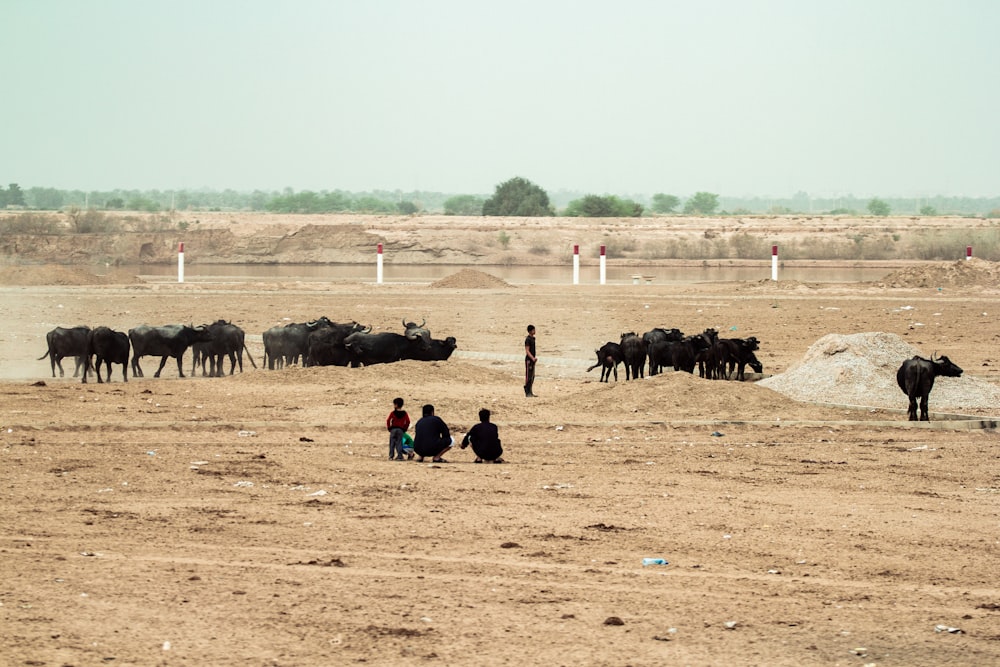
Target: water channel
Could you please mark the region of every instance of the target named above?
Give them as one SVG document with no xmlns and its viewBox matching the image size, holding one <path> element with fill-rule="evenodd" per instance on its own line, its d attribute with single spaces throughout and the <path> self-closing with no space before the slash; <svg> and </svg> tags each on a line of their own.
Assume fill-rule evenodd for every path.
<svg viewBox="0 0 1000 667">
<path fill-rule="evenodd" d="M 318 282 L 375 282 L 377 277 L 375 264 L 324 265 L 268 264 L 189 264 L 184 269 L 184 282 L 209 283 L 287 281 Z M 513 284 L 573 284 L 573 266 L 559 265 L 537 266 L 481 266 L 429 264 L 411 265 L 385 264 L 383 268 L 383 283 L 430 283 L 468 268 L 479 270 Z M 606 284 L 630 284 L 649 280 L 658 284 L 706 282 L 758 281 L 771 278 L 771 265 L 756 266 L 610 266 L 606 266 Z M 825 283 L 847 283 L 877 281 L 893 270 L 885 267 L 802 267 L 784 266 L 779 268 L 777 279 Z M 139 265 L 119 268 L 129 270 L 149 282 L 176 282 L 178 271 L 176 265 Z M 600 284 L 599 265 L 579 267 L 579 284 Z"/>
</svg>

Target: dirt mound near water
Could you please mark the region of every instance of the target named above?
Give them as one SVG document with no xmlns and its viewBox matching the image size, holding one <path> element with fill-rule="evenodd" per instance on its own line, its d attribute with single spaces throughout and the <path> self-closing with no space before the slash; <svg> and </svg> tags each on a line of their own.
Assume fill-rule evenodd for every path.
<svg viewBox="0 0 1000 667">
<path fill-rule="evenodd" d="M 441 288 L 462 288 L 483 289 L 503 287 L 511 287 L 511 285 L 504 280 L 487 273 L 472 269 L 462 269 L 461 271 L 431 283 L 430 287 Z"/>
<path fill-rule="evenodd" d="M 138 284 L 145 282 L 138 277 L 125 271 L 113 270 L 99 274 L 83 267 L 75 266 L 47 265 L 29 265 L 25 266 L 9 266 L 0 268 L 0 285 L 16 286 L 73 285 L 82 285 Z"/>
<path fill-rule="evenodd" d="M 762 380 L 759 384 L 799 401 L 899 408 L 906 407 L 906 399 L 896 383 L 895 375 L 902 361 L 916 355 L 929 356 L 904 342 L 897 334 L 876 332 L 847 335 L 830 334 L 821 338 L 809 348 L 802 360 L 794 364 L 784 373 Z M 931 409 L 950 409 L 995 408 L 1000 413 L 1000 386 L 972 377 L 965 376 L 958 378 L 941 377 L 936 380 L 930 401 Z M 961 366 L 962 360 L 952 359 Z"/>
<path fill-rule="evenodd" d="M 973 258 L 968 260 L 960 260 L 953 262 L 911 267 L 892 272 L 879 282 L 880 286 L 897 288 L 922 287 L 1000 287 L 1000 264 L 980 259 Z"/>
</svg>

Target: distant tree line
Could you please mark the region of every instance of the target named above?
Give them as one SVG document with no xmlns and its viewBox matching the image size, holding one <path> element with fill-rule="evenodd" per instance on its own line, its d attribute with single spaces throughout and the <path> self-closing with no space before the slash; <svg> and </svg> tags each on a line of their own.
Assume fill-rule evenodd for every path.
<svg viewBox="0 0 1000 667">
<path fill-rule="evenodd" d="M 356 193 L 342 190 L 294 190 L 241 192 L 233 190 L 126 190 L 96 191 L 68 190 L 46 187 L 21 188 L 16 182 L 0 188 L 0 209 L 26 209 L 62 212 L 73 207 L 83 210 L 123 210 L 155 213 L 163 211 L 268 211 L 278 213 L 367 213 L 412 215 L 422 213 L 440 213 L 459 216 L 513 216 L 636 217 L 651 213 L 661 215 L 867 215 L 954 215 L 1000 217 L 1000 197 L 984 198 L 939 196 L 914 198 L 858 197 L 848 194 L 835 197 L 812 197 L 803 191 L 786 198 L 737 198 L 701 191 L 684 198 L 668 193 L 623 196 L 562 191 L 551 193 L 527 179 L 517 176 L 497 185 L 493 194 L 453 194 L 425 191 L 380 190 Z"/>
</svg>

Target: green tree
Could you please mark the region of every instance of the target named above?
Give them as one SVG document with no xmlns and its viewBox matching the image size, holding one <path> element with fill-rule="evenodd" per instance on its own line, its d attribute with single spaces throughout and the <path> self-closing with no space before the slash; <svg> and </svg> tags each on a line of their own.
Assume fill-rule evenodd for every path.
<svg viewBox="0 0 1000 667">
<path fill-rule="evenodd" d="M 26 206 L 24 194 L 19 185 L 15 183 L 11 183 L 8 187 L 6 191 L 0 189 L 0 208 L 8 206 Z"/>
<path fill-rule="evenodd" d="M 588 195 L 581 199 L 571 201 L 565 210 L 564 215 L 572 217 L 638 217 L 642 215 L 643 207 L 634 201 L 620 199 L 614 196 Z"/>
<path fill-rule="evenodd" d="M 483 198 L 472 195 L 456 195 L 445 200 L 443 207 L 444 215 L 458 215 L 465 216 L 482 215 L 485 201 Z"/>
<path fill-rule="evenodd" d="M 419 208 L 414 202 L 406 200 L 407 201 L 403 201 L 397 202 L 396 207 L 399 212 L 404 215 L 411 215 L 416 214 L 419 210 Z"/>
<path fill-rule="evenodd" d="M 715 212 L 719 204 L 718 199 L 719 195 L 706 192 L 698 192 L 685 202 L 683 211 L 685 214 L 710 215 Z"/>
<path fill-rule="evenodd" d="M 676 208 L 680 205 L 680 200 L 677 196 L 660 193 L 658 193 L 652 196 L 652 210 L 657 213 L 674 213 Z"/>
<path fill-rule="evenodd" d="M 32 202 L 32 207 L 37 209 L 48 210 L 58 210 L 62 208 L 65 202 L 64 192 L 54 188 L 32 187 L 27 190 L 27 199 Z"/>
<path fill-rule="evenodd" d="M 350 210 L 352 205 L 350 197 L 341 191 L 325 192 L 321 206 L 324 212 L 334 212 Z"/>
<path fill-rule="evenodd" d="M 358 212 L 369 213 L 393 213 L 397 210 L 395 204 L 369 195 L 359 197 L 354 201 L 353 210 Z"/>
<path fill-rule="evenodd" d="M 933 206 L 929 205 L 925 205 L 920 208 L 920 216 L 927 216 L 932 217 L 938 215 L 937 209 Z"/>
<path fill-rule="evenodd" d="M 891 209 L 888 203 L 878 198 L 873 198 L 868 202 L 867 207 L 868 211 L 873 215 L 878 216 L 886 216 L 890 214 Z"/>
<path fill-rule="evenodd" d="M 554 210 L 550 204 L 548 194 L 543 189 L 526 179 L 519 177 L 515 177 L 495 187 L 495 194 L 484 202 L 482 212 L 483 216 L 522 216 L 529 217 L 554 216 Z"/>
<path fill-rule="evenodd" d="M 137 196 L 130 199 L 126 204 L 126 209 L 136 211 L 157 212 L 161 209 L 158 203 L 149 198 L 140 196 Z"/>
</svg>

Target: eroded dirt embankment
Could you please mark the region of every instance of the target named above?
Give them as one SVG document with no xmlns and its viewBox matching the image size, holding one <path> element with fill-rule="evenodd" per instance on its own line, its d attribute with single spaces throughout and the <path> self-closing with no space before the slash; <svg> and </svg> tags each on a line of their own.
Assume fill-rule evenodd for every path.
<svg viewBox="0 0 1000 667">
<path fill-rule="evenodd" d="M 991 220 L 942 218 L 847 218 L 827 216 L 774 216 L 707 218 L 669 217 L 635 218 L 497 218 L 448 216 L 280 215 L 245 213 L 176 212 L 142 219 L 133 214 L 106 214 L 113 233 L 85 234 L 70 233 L 71 225 L 55 213 L 52 227 L 57 233 L 35 234 L 8 233 L 11 213 L 0 214 L 0 264 L 40 263 L 118 265 L 174 263 L 180 241 L 185 243 L 185 260 L 192 263 L 217 264 L 295 263 L 369 263 L 381 242 L 387 262 L 501 265 L 540 265 L 570 260 L 575 246 L 584 258 L 596 258 L 603 245 L 610 260 L 628 264 L 669 262 L 752 263 L 770 262 L 772 244 L 782 248 L 782 260 L 816 259 L 847 264 L 876 260 L 886 267 L 916 256 L 912 248 L 923 236 L 947 234 L 956 237 L 954 260 L 964 255 L 965 245 L 978 235 L 994 233 Z"/>
</svg>

